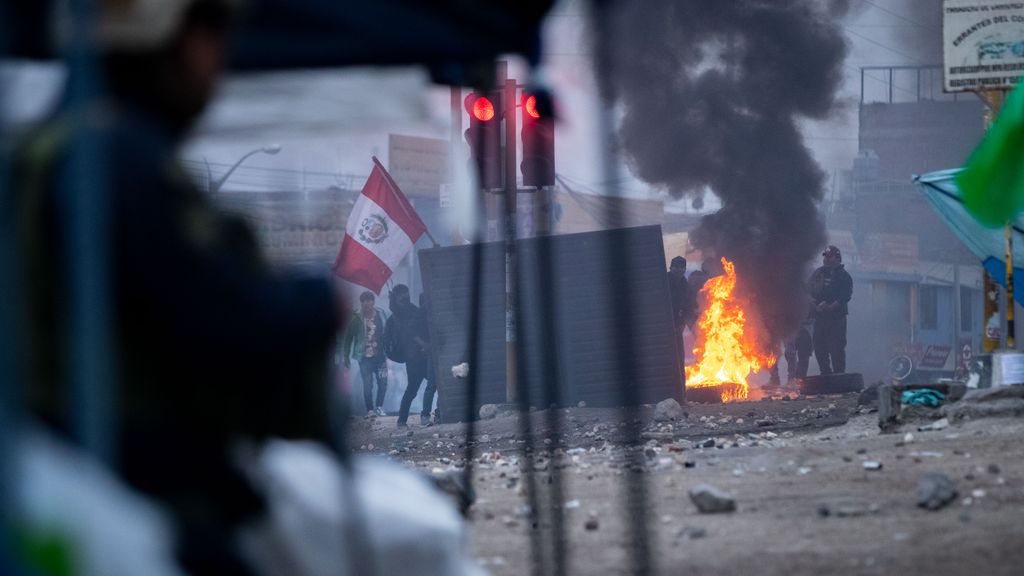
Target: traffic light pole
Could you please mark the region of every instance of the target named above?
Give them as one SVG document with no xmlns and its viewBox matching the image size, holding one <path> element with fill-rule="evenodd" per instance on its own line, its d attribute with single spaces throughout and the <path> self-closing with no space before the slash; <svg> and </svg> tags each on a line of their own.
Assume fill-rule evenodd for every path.
<svg viewBox="0 0 1024 576">
<path fill-rule="evenodd" d="M 506 365 L 506 402 L 513 403 L 518 400 L 517 388 L 516 343 L 516 313 L 515 288 L 517 280 L 516 241 L 517 186 L 516 179 L 516 137 L 518 132 L 516 128 L 516 100 L 517 84 L 515 80 L 508 78 L 507 62 L 500 62 L 498 69 L 498 84 L 504 91 L 503 98 L 505 138 L 504 169 L 505 223 L 505 339 Z"/>
</svg>

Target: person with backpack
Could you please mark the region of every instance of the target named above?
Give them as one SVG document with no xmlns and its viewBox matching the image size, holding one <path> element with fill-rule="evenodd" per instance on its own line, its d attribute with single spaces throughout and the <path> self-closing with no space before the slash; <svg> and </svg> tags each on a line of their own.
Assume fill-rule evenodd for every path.
<svg viewBox="0 0 1024 576">
<path fill-rule="evenodd" d="M 389 297 L 392 316 L 388 319 L 385 331 L 385 351 L 388 358 L 395 362 L 406 364 L 407 386 L 401 402 L 397 425 L 401 428 L 407 427 L 407 421 L 412 402 L 418 393 L 423 381 L 428 375 L 428 355 L 430 347 L 426 316 L 422 309 L 412 303 L 408 286 L 399 283 L 391 292 Z M 425 426 L 430 424 L 430 411 L 433 404 L 434 390 L 429 385 L 424 395 L 420 423 Z"/>
</svg>

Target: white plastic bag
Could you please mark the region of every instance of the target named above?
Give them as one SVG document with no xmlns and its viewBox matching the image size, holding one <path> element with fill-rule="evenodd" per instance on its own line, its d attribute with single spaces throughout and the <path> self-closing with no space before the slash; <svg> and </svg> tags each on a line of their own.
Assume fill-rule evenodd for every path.
<svg viewBox="0 0 1024 576">
<path fill-rule="evenodd" d="M 155 503 L 136 493 L 122 483 L 117 477 L 89 455 L 38 429 L 31 429 L 20 435 L 14 449 L 14 495 L 18 529 L 29 538 L 60 541 L 70 554 L 70 561 L 77 576 L 183 576 L 173 557 L 173 526 L 169 515 Z"/>
<path fill-rule="evenodd" d="M 268 443 L 259 455 L 255 469 L 256 480 L 268 498 L 269 517 L 259 525 L 250 527 L 242 538 L 244 554 L 263 576 L 356 576 L 355 571 L 382 576 L 412 572 L 420 576 L 476 576 L 484 573 L 466 555 L 464 522 L 451 500 L 422 477 L 388 461 L 370 457 L 357 457 L 351 479 L 330 451 L 315 443 L 276 440 Z"/>
</svg>

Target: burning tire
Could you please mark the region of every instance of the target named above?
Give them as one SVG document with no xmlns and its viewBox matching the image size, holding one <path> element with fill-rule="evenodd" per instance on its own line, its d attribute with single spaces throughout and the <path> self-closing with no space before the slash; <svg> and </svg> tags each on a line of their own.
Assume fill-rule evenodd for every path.
<svg viewBox="0 0 1024 576">
<path fill-rule="evenodd" d="M 859 373 L 846 373 L 842 374 L 836 374 L 809 376 L 804 379 L 801 388 L 801 392 L 806 395 L 838 394 L 842 394 L 854 392 L 860 392 L 864 386 L 863 376 Z"/>
<path fill-rule="evenodd" d="M 714 404 L 723 403 L 724 399 L 723 396 L 730 398 L 736 398 L 741 390 L 742 385 L 731 383 L 725 383 L 709 386 L 691 387 L 687 387 L 685 391 L 685 400 L 688 402 Z"/>
</svg>

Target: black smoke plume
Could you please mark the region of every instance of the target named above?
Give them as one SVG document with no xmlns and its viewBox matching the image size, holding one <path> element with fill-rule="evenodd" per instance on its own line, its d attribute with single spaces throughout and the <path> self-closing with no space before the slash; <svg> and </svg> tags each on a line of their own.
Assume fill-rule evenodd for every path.
<svg viewBox="0 0 1024 576">
<path fill-rule="evenodd" d="M 700 195 L 709 189 L 722 200 L 722 209 L 704 218 L 691 238 L 696 248 L 734 261 L 743 294 L 754 302 L 776 343 L 796 328 L 807 309 L 800 292 L 810 263 L 826 242 L 816 205 L 822 198 L 824 175 L 806 147 L 797 125 L 802 118 L 823 119 L 833 111 L 847 49 L 839 20 L 849 7 L 847 2 L 816 0 L 645 0 L 622 2 L 611 8 L 613 43 L 608 85 L 623 113 L 618 141 L 635 176 L 665 189 L 673 196 Z"/>
</svg>

